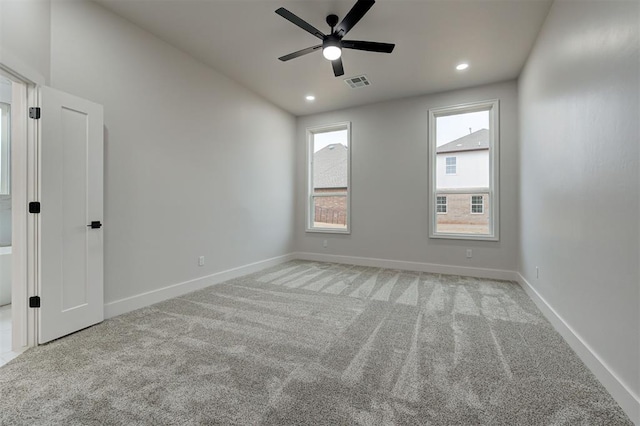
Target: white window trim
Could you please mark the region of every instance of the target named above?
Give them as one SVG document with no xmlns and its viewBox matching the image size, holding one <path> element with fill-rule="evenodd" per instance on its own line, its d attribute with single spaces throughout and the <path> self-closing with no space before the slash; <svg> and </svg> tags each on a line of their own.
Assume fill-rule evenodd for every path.
<svg viewBox="0 0 640 426">
<path fill-rule="evenodd" d="M 499 99 L 490 100 L 429 109 L 428 130 L 428 144 L 429 164 L 431 168 L 429 175 L 429 194 L 428 199 L 430 203 L 429 210 L 429 237 L 443 239 L 499 241 L 499 230 L 500 226 L 499 215 L 499 148 L 500 144 L 499 129 Z M 488 214 L 489 226 L 489 233 L 485 235 L 437 232 L 436 195 L 436 172 L 437 168 L 436 125 L 437 117 L 478 111 L 489 110 L 490 136 L 490 151 L 489 162 L 490 184 L 485 192 L 489 194 L 489 210 Z M 449 191 L 453 193 L 458 192 L 469 193 L 469 188 L 461 191 Z"/>
<path fill-rule="evenodd" d="M 352 143 L 350 122 L 340 122 L 327 125 L 312 127 L 306 129 L 306 143 L 307 147 L 306 164 L 306 178 L 307 182 L 306 207 L 306 232 L 320 233 L 351 234 L 351 205 L 350 201 L 351 197 L 351 153 Z M 335 195 L 344 195 L 341 193 L 323 193 L 313 196 L 313 135 L 317 133 L 322 133 L 332 131 L 343 130 L 346 128 L 347 132 L 348 147 L 347 154 L 347 186 L 346 205 L 347 213 L 345 229 L 327 228 L 321 228 L 313 226 L 314 197 L 319 197 Z"/>
<path fill-rule="evenodd" d="M 470 200 L 470 214 L 479 215 L 485 214 L 484 213 L 484 195 L 471 195 Z M 473 198 L 475 196 L 483 197 L 482 198 L 482 205 L 481 203 L 482 211 L 480 212 L 473 212 L 473 205 L 474 207 Z"/>
</svg>

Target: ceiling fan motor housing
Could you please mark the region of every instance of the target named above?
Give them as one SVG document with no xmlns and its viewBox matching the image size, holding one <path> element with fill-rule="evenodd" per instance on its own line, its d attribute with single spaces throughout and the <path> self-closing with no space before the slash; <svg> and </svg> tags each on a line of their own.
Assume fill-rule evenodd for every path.
<svg viewBox="0 0 640 426">
<path fill-rule="evenodd" d="M 326 36 L 322 44 L 323 49 L 324 49 L 330 46 L 335 46 L 339 48 L 341 47 L 341 43 L 339 38 L 332 34 L 327 36 Z"/>
<path fill-rule="evenodd" d="M 326 19 L 327 24 L 331 27 L 333 33 L 333 28 L 338 24 L 339 20 L 338 16 L 334 14 L 331 14 L 327 16 Z"/>
</svg>

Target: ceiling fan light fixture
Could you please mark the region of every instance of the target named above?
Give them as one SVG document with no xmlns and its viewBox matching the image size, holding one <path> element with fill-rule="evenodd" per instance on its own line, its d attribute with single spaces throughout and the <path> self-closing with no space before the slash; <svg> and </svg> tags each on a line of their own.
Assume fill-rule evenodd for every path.
<svg viewBox="0 0 640 426">
<path fill-rule="evenodd" d="M 334 44 L 328 44 L 322 48 L 322 56 L 331 61 L 334 61 L 342 56 L 342 51 L 339 47 Z"/>
<path fill-rule="evenodd" d="M 334 61 L 342 56 L 342 51 L 340 41 L 336 36 L 331 35 L 325 39 L 322 43 L 322 56 L 331 61 Z"/>
</svg>

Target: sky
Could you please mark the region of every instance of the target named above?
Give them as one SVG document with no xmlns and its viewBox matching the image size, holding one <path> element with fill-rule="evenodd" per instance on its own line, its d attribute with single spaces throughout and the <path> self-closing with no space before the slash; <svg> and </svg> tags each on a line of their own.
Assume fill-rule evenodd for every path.
<svg viewBox="0 0 640 426">
<path fill-rule="evenodd" d="M 318 133 L 314 134 L 314 153 L 327 146 L 331 144 L 340 143 L 348 147 L 347 134 L 347 129 L 343 130 L 328 132 Z"/>
<path fill-rule="evenodd" d="M 436 145 L 440 146 L 466 135 L 484 128 L 489 129 L 489 111 L 480 111 L 477 112 L 438 117 L 436 127 Z M 471 133 L 469 130 L 471 127 Z"/>
</svg>

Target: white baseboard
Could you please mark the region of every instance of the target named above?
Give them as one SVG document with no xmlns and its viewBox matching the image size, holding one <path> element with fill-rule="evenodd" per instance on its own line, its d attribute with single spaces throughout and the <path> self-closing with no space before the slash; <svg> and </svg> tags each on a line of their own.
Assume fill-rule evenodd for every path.
<svg viewBox="0 0 640 426">
<path fill-rule="evenodd" d="M 295 259 L 294 254 L 288 254 L 219 272 L 203 277 L 188 281 L 171 285 L 155 290 L 107 303 L 104 307 L 105 320 L 122 314 L 176 297 L 216 284 L 251 273 Z"/>
<path fill-rule="evenodd" d="M 455 266 L 359 257 L 331 255 L 313 253 L 297 252 L 257 262 L 188 281 L 171 285 L 155 290 L 104 304 L 105 320 L 138 309 L 176 297 L 216 284 L 292 260 L 297 259 L 324 262 L 338 263 L 415 271 L 468 276 L 474 277 L 515 281 L 518 277 L 513 271 Z"/>
<path fill-rule="evenodd" d="M 517 273 L 517 281 L 545 316 L 579 357 L 608 391 L 611 395 L 636 425 L 640 426 L 640 398 L 631 391 L 610 369 L 607 365 L 597 354 L 564 320 L 520 273 Z"/>
<path fill-rule="evenodd" d="M 517 273 L 513 271 L 448 265 L 426 263 L 361 257 L 333 255 L 319 253 L 297 252 L 294 255 L 296 259 L 347 264 L 413 271 L 465 276 L 481 278 L 516 281 L 517 279 Z"/>
</svg>

